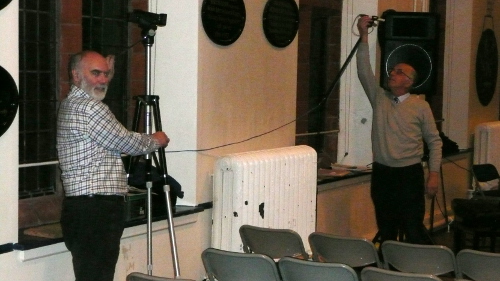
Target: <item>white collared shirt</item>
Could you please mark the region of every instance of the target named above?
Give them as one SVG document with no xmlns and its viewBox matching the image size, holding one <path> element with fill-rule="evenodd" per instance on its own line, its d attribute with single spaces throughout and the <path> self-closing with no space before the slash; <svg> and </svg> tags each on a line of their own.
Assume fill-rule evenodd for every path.
<svg viewBox="0 0 500 281">
<path fill-rule="evenodd" d="M 398 97 L 395 96 L 394 98 L 394 102 L 396 103 L 400 103 L 402 102 L 410 96 L 410 93 L 407 93 Z"/>
</svg>

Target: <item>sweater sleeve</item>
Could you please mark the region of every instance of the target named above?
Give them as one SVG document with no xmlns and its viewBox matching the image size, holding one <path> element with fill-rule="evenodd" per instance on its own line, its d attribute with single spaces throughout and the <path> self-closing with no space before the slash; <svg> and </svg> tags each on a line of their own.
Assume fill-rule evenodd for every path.
<svg viewBox="0 0 500 281">
<path fill-rule="evenodd" d="M 380 89 L 377 82 L 371 66 L 369 54 L 369 48 L 367 43 L 361 42 L 358 47 L 357 53 L 356 54 L 356 58 L 358 77 L 365 92 L 372 106 L 374 105 L 375 99 Z"/>
<path fill-rule="evenodd" d="M 435 172 L 439 172 L 440 170 L 442 158 L 442 140 L 436 127 L 435 120 L 433 116 L 432 112 L 429 106 L 424 109 L 424 118 L 423 122 L 422 129 L 423 138 L 427 145 L 429 150 L 429 158 L 428 162 L 429 166 L 429 171 Z"/>
</svg>

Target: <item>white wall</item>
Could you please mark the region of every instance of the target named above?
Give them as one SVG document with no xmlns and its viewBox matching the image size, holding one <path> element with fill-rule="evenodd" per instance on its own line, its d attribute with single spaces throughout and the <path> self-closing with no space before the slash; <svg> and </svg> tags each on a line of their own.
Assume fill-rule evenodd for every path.
<svg viewBox="0 0 500 281">
<path fill-rule="evenodd" d="M 473 1 L 457 1 L 449 0 L 447 7 L 447 29 L 445 33 L 445 46 L 444 68 L 443 103 L 443 130 L 450 139 L 455 141 L 461 149 L 470 147 L 469 134 L 469 102 L 471 83 L 470 74 L 473 69 L 472 61 L 470 56 L 472 52 L 472 17 L 471 10 L 473 5 Z"/>
<path fill-rule="evenodd" d="M 0 245 L 6 243 L 17 241 L 17 233 L 18 223 L 17 219 L 18 213 L 18 135 L 18 124 L 19 120 L 17 115 L 13 123 L 7 131 L 0 138 L 0 170 L 0 187 L 2 194 L 0 197 Z M 7 70 L 18 84 L 18 22 L 18 0 L 13 0 L 10 4 L 0 11 L 0 34 L 10 37 L 0 45 L 0 65 Z"/>
<path fill-rule="evenodd" d="M 151 1 L 151 10 L 157 13 L 167 13 L 167 25 L 158 29 L 156 37 L 155 49 L 154 86 L 156 94 L 160 95 L 160 103 L 164 127 L 171 140 L 167 151 L 204 149 L 241 141 L 272 130 L 295 119 L 296 89 L 297 39 L 285 48 L 274 48 L 265 38 L 262 27 L 262 14 L 267 0 L 245 1 L 246 21 L 244 29 L 237 41 L 228 46 L 221 46 L 212 42 L 204 32 L 200 16 L 202 0 L 185 0 L 181 6 L 178 1 Z M 212 200 L 212 184 L 211 177 L 214 163 L 217 157 L 228 153 L 293 145 L 295 140 L 295 123 L 272 133 L 241 144 L 203 152 L 183 152 L 166 154 L 170 173 L 181 183 L 186 193 L 185 199 L 180 201 L 181 204 L 195 204 Z"/>
<path fill-rule="evenodd" d="M 153 92 L 160 97 L 159 101 L 161 113 L 163 129 L 171 139 L 167 151 L 191 149 L 196 149 L 198 145 L 197 137 L 198 115 L 198 61 L 199 57 L 198 50 L 199 14 L 200 6 L 198 0 L 189 0 L 180 5 L 178 1 L 150 1 L 150 12 L 167 14 L 167 25 L 163 27 L 158 27 L 153 48 L 152 74 Z M 192 152 L 184 152 L 182 153 L 171 153 L 167 154 L 168 173 L 179 181 L 185 192 L 185 200 L 179 200 L 178 204 L 193 205 L 199 203 L 196 198 L 197 174 L 197 154 Z"/>
<path fill-rule="evenodd" d="M 341 79 L 340 94 L 340 111 L 339 118 L 340 130 L 338 140 L 338 153 L 337 158 L 339 163 L 353 165 L 365 165 L 372 162 L 371 143 L 371 139 L 372 109 L 357 76 L 356 63 L 355 54 Z M 341 63 L 345 63 L 359 38 L 356 24 L 358 14 L 377 15 L 378 1 L 367 1 L 345 0 L 343 1 L 342 21 Z M 369 36 L 369 43 L 372 67 L 376 67 L 376 28 Z"/>
</svg>

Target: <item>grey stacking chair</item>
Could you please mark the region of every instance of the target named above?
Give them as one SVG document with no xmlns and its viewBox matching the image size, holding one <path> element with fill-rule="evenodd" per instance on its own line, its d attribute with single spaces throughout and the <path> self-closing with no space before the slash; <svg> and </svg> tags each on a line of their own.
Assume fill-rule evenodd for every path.
<svg viewBox="0 0 500 281">
<path fill-rule="evenodd" d="M 383 266 L 381 262 L 376 248 L 372 241 L 364 238 L 339 236 L 320 232 L 312 232 L 308 238 L 312 253 L 312 258 L 314 261 L 327 262 L 342 263 L 354 268 L 362 268 L 368 266 L 374 266 L 382 268 Z"/>
<path fill-rule="evenodd" d="M 179 279 L 162 277 L 149 275 L 137 272 L 133 272 L 129 274 L 128 273 L 126 281 L 195 281 L 191 279 Z"/>
<path fill-rule="evenodd" d="M 439 245 L 425 245 L 413 244 L 397 241 L 387 240 L 381 245 L 381 249 L 384 262 L 384 268 L 390 270 L 394 269 L 397 271 L 409 273 L 430 274 L 438 276 L 445 275 L 452 275 L 456 278 L 460 278 L 460 274 L 458 270 L 455 256 L 452 250 L 445 246 Z"/>
<path fill-rule="evenodd" d="M 326 281 L 359 281 L 356 272 L 350 267 L 344 264 L 336 263 L 325 263 L 288 257 L 282 257 L 278 263 L 279 269 L 282 277 L 282 281 L 307 281 L 311 280 Z"/>
<path fill-rule="evenodd" d="M 458 268 L 463 278 L 467 278 L 472 280 L 489 281 L 495 281 L 500 279 L 500 253 L 493 253 L 481 251 L 470 249 L 464 249 L 459 252 L 456 257 L 457 261 Z"/>
<path fill-rule="evenodd" d="M 213 248 L 208 248 L 202 252 L 201 256 L 209 281 L 252 281 L 256 280 L 263 281 L 280 281 L 280 278 L 276 264 L 273 259 L 263 254 L 245 253 L 227 251 Z"/>
<path fill-rule="evenodd" d="M 394 271 L 389 270 L 375 267 L 367 267 L 362 269 L 361 274 L 361 280 L 364 281 L 440 281 L 441 279 L 435 275 L 429 274 L 409 273 Z"/>
<path fill-rule="evenodd" d="M 277 229 L 260 227 L 248 225 L 242 225 L 239 230 L 240 235 L 243 245 L 243 249 L 245 253 L 257 253 L 266 255 L 276 260 L 285 256 L 298 257 L 307 260 L 309 256 L 305 249 L 301 236 L 296 232 L 290 229 Z"/>
</svg>

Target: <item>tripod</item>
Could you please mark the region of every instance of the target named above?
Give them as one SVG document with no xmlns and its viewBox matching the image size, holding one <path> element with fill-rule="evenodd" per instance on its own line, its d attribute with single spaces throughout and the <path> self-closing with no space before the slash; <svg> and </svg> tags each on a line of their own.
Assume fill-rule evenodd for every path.
<svg viewBox="0 0 500 281">
<path fill-rule="evenodd" d="M 152 245 L 152 198 L 153 176 L 152 178 L 153 161 L 161 176 L 166 199 L 167 216 L 171 245 L 171 250 L 175 276 L 179 277 L 180 273 L 177 249 L 173 222 L 172 207 L 170 195 L 170 186 L 168 182 L 168 177 L 165 153 L 165 149 L 162 147 L 155 152 L 144 155 L 145 163 L 147 198 L 147 253 L 148 259 L 147 263 L 148 275 L 152 275 L 153 264 L 152 263 L 153 256 Z M 162 131 L 161 119 L 158 101 L 160 96 L 151 95 L 151 48 L 154 43 L 154 38 L 156 26 L 148 26 L 142 30 L 143 41 L 146 51 L 146 95 L 136 96 L 136 106 L 133 123 L 133 130 L 139 132 L 139 124 L 144 113 L 144 132 L 151 135 L 154 126 L 155 131 Z M 129 165 L 129 175 L 133 171 L 134 165 L 138 159 L 131 158 Z"/>
</svg>

